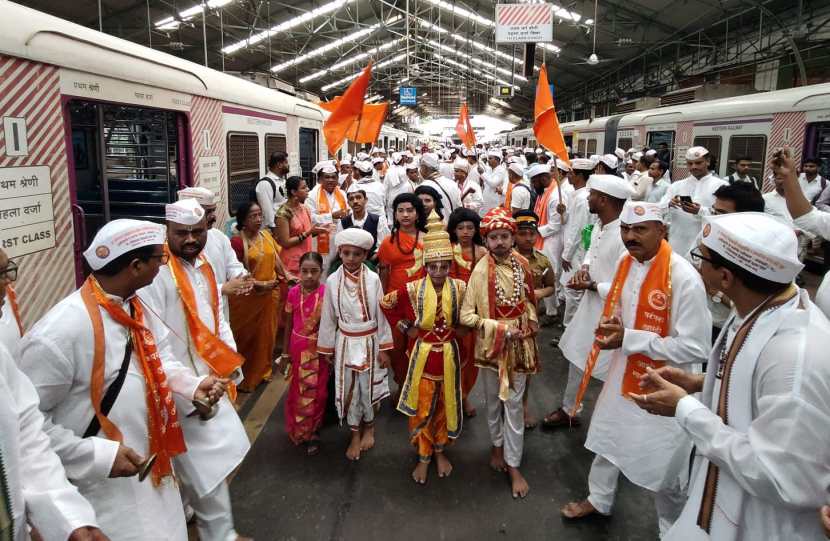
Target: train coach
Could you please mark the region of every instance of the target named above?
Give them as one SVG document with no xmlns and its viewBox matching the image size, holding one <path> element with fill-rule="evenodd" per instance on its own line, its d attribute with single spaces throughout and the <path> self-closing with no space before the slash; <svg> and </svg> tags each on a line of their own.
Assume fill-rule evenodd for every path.
<svg viewBox="0 0 830 541">
<path fill-rule="evenodd" d="M 175 200 L 177 190 L 188 185 L 203 185 L 220 194 L 219 219 L 223 222 L 237 205 L 248 197 L 250 184 L 265 174 L 267 157 L 272 151 L 286 151 L 293 174 L 309 175 L 314 163 L 327 155 L 322 137 L 323 112 L 316 104 L 214 70 L 5 1 L 0 1 L 0 118 L 0 241 L 4 250 L 19 263 L 22 275 L 17 285 L 23 320 L 28 326 L 56 302 L 74 289 L 84 279 L 81 254 L 102 223 L 117 218 L 163 220 L 165 203 Z"/>
</svg>

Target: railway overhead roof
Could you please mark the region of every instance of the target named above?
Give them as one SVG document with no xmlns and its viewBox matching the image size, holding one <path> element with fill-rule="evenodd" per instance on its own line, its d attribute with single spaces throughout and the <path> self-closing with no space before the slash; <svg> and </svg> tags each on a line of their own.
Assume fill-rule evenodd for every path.
<svg viewBox="0 0 830 541">
<path fill-rule="evenodd" d="M 571 0 L 551 2 L 554 6 L 553 42 L 536 47 L 534 75 L 524 76 L 524 46 L 494 43 L 494 0 L 76 0 L 72 2 L 21 0 L 27 6 L 221 70 L 259 76 L 262 81 L 267 73 L 293 88 L 328 98 L 340 93 L 371 57 L 375 64 L 370 98 L 397 101 L 399 85 L 418 87 L 418 106 L 393 110 L 393 121 L 415 112 L 421 116 L 454 116 L 465 98 L 473 113 L 486 112 L 511 118 L 517 123 L 532 116 L 535 75 L 544 59 L 560 108 L 574 109 L 599 102 L 616 103 L 646 95 L 658 95 L 687 85 L 708 82 L 705 73 L 713 70 L 747 76 L 749 67 L 769 60 L 768 55 L 790 54 L 803 69 L 804 55 L 828 43 L 823 32 L 830 31 L 826 0 Z M 497 85 L 513 86 L 513 97 L 496 98 Z M 588 59 L 596 53 L 596 64 Z"/>
</svg>

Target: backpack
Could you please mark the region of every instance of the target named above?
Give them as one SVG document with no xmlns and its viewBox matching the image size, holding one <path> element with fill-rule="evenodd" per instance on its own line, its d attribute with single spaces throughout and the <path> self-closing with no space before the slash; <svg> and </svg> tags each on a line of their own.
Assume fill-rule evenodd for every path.
<svg viewBox="0 0 830 541">
<path fill-rule="evenodd" d="M 267 176 L 265 176 L 253 183 L 249 191 L 249 201 L 256 202 L 257 200 L 257 194 L 256 189 L 259 183 L 263 181 L 267 181 L 270 185 L 272 189 L 272 200 L 276 198 L 277 189 L 274 180 Z"/>
</svg>

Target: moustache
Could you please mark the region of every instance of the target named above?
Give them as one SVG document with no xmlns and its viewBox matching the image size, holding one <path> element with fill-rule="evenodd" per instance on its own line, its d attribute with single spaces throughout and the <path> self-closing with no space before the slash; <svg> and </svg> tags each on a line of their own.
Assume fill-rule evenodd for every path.
<svg viewBox="0 0 830 541">
<path fill-rule="evenodd" d="M 641 245 L 639 242 L 633 241 L 629 241 L 624 244 L 626 248 L 637 247 L 641 247 Z"/>
</svg>

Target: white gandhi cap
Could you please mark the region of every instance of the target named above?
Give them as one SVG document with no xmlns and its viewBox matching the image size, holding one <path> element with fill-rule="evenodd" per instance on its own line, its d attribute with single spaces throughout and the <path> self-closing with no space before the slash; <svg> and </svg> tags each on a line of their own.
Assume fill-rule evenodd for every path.
<svg viewBox="0 0 830 541">
<path fill-rule="evenodd" d="M 630 183 L 615 175 L 599 174 L 594 174 L 589 177 L 587 184 L 587 189 L 597 191 L 618 199 L 627 199 L 635 193 Z"/>
<path fill-rule="evenodd" d="M 164 227 L 155 223 L 129 219 L 116 219 L 107 223 L 98 231 L 89 247 L 83 254 L 92 271 L 99 270 L 112 261 L 126 253 L 139 248 L 152 245 L 162 245 L 165 241 L 165 234 Z"/>
<path fill-rule="evenodd" d="M 165 206 L 165 216 L 167 221 L 190 226 L 197 224 L 205 217 L 205 211 L 196 199 L 183 199 L 173 203 L 169 204 Z"/>
<path fill-rule="evenodd" d="M 665 223 L 668 206 L 655 203 L 627 200 L 619 217 L 620 222 L 630 225 L 650 221 L 657 221 Z"/>
</svg>

